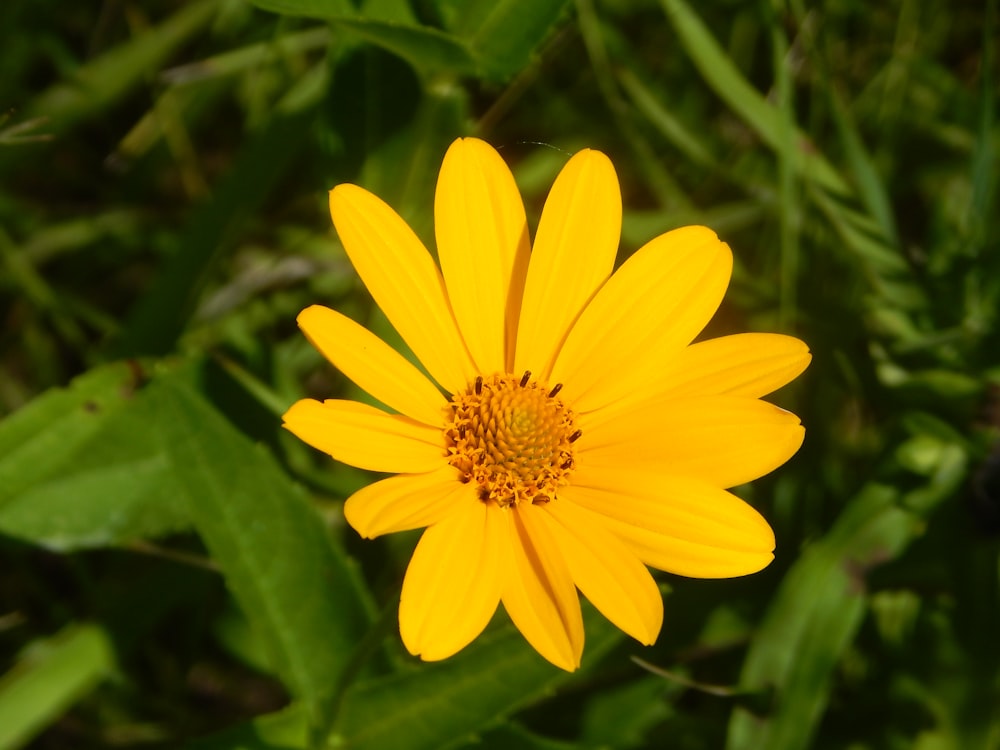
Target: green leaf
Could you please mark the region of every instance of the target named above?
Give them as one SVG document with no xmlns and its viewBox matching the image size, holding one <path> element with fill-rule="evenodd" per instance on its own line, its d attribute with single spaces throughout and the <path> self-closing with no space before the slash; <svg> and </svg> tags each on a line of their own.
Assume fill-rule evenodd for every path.
<svg viewBox="0 0 1000 750">
<path fill-rule="evenodd" d="M 303 701 L 317 727 L 330 715 L 337 679 L 369 622 L 368 609 L 353 570 L 300 489 L 290 481 L 269 453 L 253 445 L 190 386 L 191 369 L 161 368 L 148 386 L 141 382 L 148 376 L 137 363 L 121 363 L 97 369 L 77 380 L 71 388 L 48 393 L 0 425 L 0 531 L 57 549 L 116 543 L 194 523 L 255 630 L 269 648 L 272 665 L 297 697 Z"/>
<path fill-rule="evenodd" d="M 251 443 L 194 390 L 176 378 L 159 377 L 148 388 L 148 395 L 160 411 L 156 423 L 166 453 L 191 503 L 189 511 L 194 524 L 242 609 L 270 650 L 271 661 L 293 694 L 305 704 L 311 726 L 322 732 L 330 717 L 338 679 L 370 622 L 369 611 L 354 571 L 302 491 L 284 473 L 269 452 Z"/>
<path fill-rule="evenodd" d="M 0 679 L 0 748 L 12 750 L 23 746 L 80 698 L 90 692 L 97 683 L 111 674 L 115 667 L 114 653 L 106 633 L 95 625 L 72 625 L 50 638 L 33 642 L 19 656 L 13 668 Z"/>
<path fill-rule="evenodd" d="M 898 506 L 898 492 L 890 487 L 871 484 L 853 500 L 826 537 L 809 548 L 787 574 L 748 652 L 741 679 L 741 688 L 750 691 L 774 691 L 773 709 L 767 716 L 756 716 L 741 708 L 735 709 L 729 727 L 727 750 L 795 750 L 808 747 L 828 701 L 834 668 L 857 632 L 867 608 L 864 577 L 867 568 L 896 557 L 922 529 L 920 518 Z"/>
<path fill-rule="evenodd" d="M 187 527 L 187 504 L 183 491 L 161 449 L 159 440 L 148 428 L 156 416 L 139 387 L 145 375 L 141 364 L 133 361 L 102 366 L 76 379 L 69 388 L 51 390 L 0 423 L 0 532 L 59 551 L 119 544 L 138 538 L 160 535 Z"/>
<path fill-rule="evenodd" d="M 410 671 L 357 683 L 350 689 L 341 708 L 339 725 L 328 743 L 330 747 L 360 749 L 437 750 L 463 746 L 477 747 L 478 736 L 486 731 L 487 747 L 518 747 L 555 750 L 566 746 L 530 733 L 503 720 L 513 712 L 544 699 L 559 688 L 580 679 L 580 674 L 570 674 L 548 664 L 529 646 L 510 622 L 491 628 L 459 654 L 442 662 L 415 664 Z M 305 747 L 306 735 L 303 712 L 295 707 L 271 714 L 186 745 L 186 750 L 282 750 Z M 587 637 L 583 674 L 625 638 L 621 632 L 585 604 L 584 614 Z M 521 743 L 501 742 L 517 737 Z"/>
<path fill-rule="evenodd" d="M 185 750 L 299 750 L 309 746 L 309 733 L 305 715 L 300 706 L 293 706 L 282 711 L 258 717 L 251 721 L 235 725 L 213 735 L 184 744 Z"/>
<path fill-rule="evenodd" d="M 358 683 L 346 695 L 335 740 L 351 750 L 392 748 L 396 750 L 443 750 L 465 741 L 473 734 L 485 731 L 510 714 L 541 699 L 559 687 L 574 680 L 576 676 L 560 670 L 542 659 L 524 640 L 512 624 L 490 630 L 459 654 L 443 662 L 423 665 L 411 671 Z M 621 632 L 588 606 L 584 608 L 587 645 L 584 655 L 584 668 L 595 663 L 624 637 Z"/>
<path fill-rule="evenodd" d="M 505 722 L 481 736 L 477 736 L 472 740 L 460 746 L 464 750 L 509 750 L 513 748 L 520 750 L 576 750 L 582 746 L 574 743 L 552 739 L 533 732 L 516 723 L 510 722 Z"/>
<path fill-rule="evenodd" d="M 647 676 L 596 695 L 588 702 L 586 711 L 581 718 L 581 738 L 587 747 L 604 747 L 619 750 L 635 747 L 642 747 L 647 734 L 658 724 L 669 718 L 674 711 L 671 699 L 684 688 L 674 683 L 666 683 L 662 677 Z"/>
<path fill-rule="evenodd" d="M 324 2 L 326 0 L 250 0 L 253 4 L 265 10 L 286 15 L 309 17 L 325 20 L 337 28 L 349 31 L 361 39 L 376 45 L 408 61 L 413 67 L 426 73 L 450 72 L 457 74 L 472 74 L 476 68 L 476 62 L 467 45 L 452 35 L 431 27 L 408 24 L 397 21 L 350 14 L 350 4 Z"/>
<path fill-rule="evenodd" d="M 462 10 L 464 22 L 460 22 L 461 35 L 451 34 L 433 27 L 407 23 L 397 20 L 352 14 L 349 5 L 318 0 L 251 0 L 257 7 L 277 13 L 322 19 L 400 57 L 425 74 L 482 75 L 491 79 L 502 80 L 520 71 L 529 61 L 534 51 L 547 35 L 569 0 L 541 0 L 530 4 L 515 0 L 468 3 Z"/>
<path fill-rule="evenodd" d="M 467 41 L 472 53 L 488 76 L 501 79 L 514 75 L 528 64 L 534 51 L 547 36 L 568 4 L 568 0 L 539 0 L 529 3 L 518 0 L 480 0 L 466 5 L 484 7 L 489 10 L 480 24 L 470 31 Z"/>
</svg>

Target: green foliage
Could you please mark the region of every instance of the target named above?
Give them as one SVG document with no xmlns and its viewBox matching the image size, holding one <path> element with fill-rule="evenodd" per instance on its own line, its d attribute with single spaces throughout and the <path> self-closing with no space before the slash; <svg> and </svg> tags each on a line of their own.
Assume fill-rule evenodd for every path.
<svg viewBox="0 0 1000 750">
<path fill-rule="evenodd" d="M 691 3 L 684 0 L 211 0 L 72 6 L 14 0 L 0 6 L 0 224 L 0 645 L 0 748 L 189 747 L 193 750 L 322 748 L 857 748 L 1000 748 L 1000 567 L 1000 236 L 998 232 L 997 7 L 990 3 Z M 689 222 L 713 226 L 735 251 L 734 281 L 709 334 L 782 329 L 807 340 L 816 358 L 805 377 L 776 398 L 804 418 L 807 444 L 788 466 L 740 491 L 774 524 L 777 562 L 761 574 L 732 582 L 669 578 L 664 631 L 655 647 L 640 648 L 587 608 L 587 646 L 581 671 L 564 674 L 537 657 L 501 612 L 482 637 L 453 659 L 429 665 L 404 655 L 395 627 L 400 580 L 416 535 L 362 542 L 343 524 L 342 501 L 373 477 L 327 460 L 281 432 L 279 414 L 301 395 L 361 397 L 295 331 L 294 317 L 312 302 L 334 306 L 399 344 L 352 272 L 326 217 L 326 190 L 340 182 L 361 183 L 386 199 L 429 241 L 434 180 L 445 147 L 463 133 L 485 137 L 509 160 L 533 218 L 568 151 L 595 146 L 612 156 L 626 195 L 622 258 L 654 235 Z"/>
<path fill-rule="evenodd" d="M 160 439 L 146 428 L 163 417 L 140 389 L 144 375 L 141 365 L 135 361 L 98 367 L 74 381 L 68 389 L 49 391 L 0 424 L 0 532 L 60 551 L 123 543 L 140 538 L 153 538 L 188 527 L 184 491 L 162 449 Z"/>
<path fill-rule="evenodd" d="M 529 61 L 539 41 L 543 39 L 566 5 L 566 0 L 542 0 L 532 3 L 510 0 L 493 1 L 481 0 L 459 4 L 442 3 L 435 11 L 435 15 L 451 22 L 443 29 L 416 22 L 410 8 L 402 3 L 373 4 L 369 13 L 359 14 L 347 0 L 332 2 L 328 0 L 252 0 L 253 4 L 263 9 L 285 15 L 317 18 L 329 22 L 335 29 L 347 31 L 402 58 L 425 74 L 480 75 L 489 79 L 503 80 L 519 72 Z"/>
<path fill-rule="evenodd" d="M 94 625 L 71 625 L 53 637 L 34 642 L 19 655 L 16 663 L 0 682 L 0 747 L 15 747 L 23 744 L 94 687 L 99 681 L 108 677 L 114 669 L 114 659 L 107 635 Z"/>
</svg>

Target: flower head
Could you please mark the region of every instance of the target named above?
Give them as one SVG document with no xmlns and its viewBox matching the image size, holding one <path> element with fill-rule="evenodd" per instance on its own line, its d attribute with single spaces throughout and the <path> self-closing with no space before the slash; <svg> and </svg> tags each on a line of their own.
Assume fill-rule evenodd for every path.
<svg viewBox="0 0 1000 750">
<path fill-rule="evenodd" d="M 345 250 L 371 295 L 430 376 L 358 324 L 328 307 L 310 306 L 297 319 L 306 336 L 338 369 L 387 408 L 340 400 L 299 400 L 284 416 L 285 427 L 309 444 L 352 466 L 395 474 L 355 492 L 345 505 L 346 520 L 364 537 L 425 527 L 405 574 L 399 612 L 401 639 L 410 652 L 432 661 L 458 652 L 483 630 L 501 602 L 515 625 L 542 656 L 568 671 L 580 665 L 584 634 L 577 588 L 614 624 L 644 644 L 654 643 L 662 624 L 662 597 L 646 565 L 685 576 L 716 578 L 756 573 L 773 559 L 774 535 L 764 518 L 726 489 L 764 475 L 785 462 L 800 446 L 804 431 L 794 415 L 759 399 L 798 376 L 811 359 L 806 346 L 793 337 L 769 334 L 740 334 L 691 343 L 715 312 L 731 277 L 732 257 L 728 246 L 706 227 L 690 226 L 663 234 L 639 249 L 612 275 L 620 235 L 622 206 L 617 177 L 609 160 L 598 151 L 582 150 L 566 163 L 547 198 L 532 245 L 524 208 L 511 173 L 497 152 L 479 139 L 456 140 L 444 158 L 435 195 L 435 231 L 440 268 L 407 224 L 383 201 L 356 185 L 342 184 L 330 192 L 330 213 Z"/>
</svg>

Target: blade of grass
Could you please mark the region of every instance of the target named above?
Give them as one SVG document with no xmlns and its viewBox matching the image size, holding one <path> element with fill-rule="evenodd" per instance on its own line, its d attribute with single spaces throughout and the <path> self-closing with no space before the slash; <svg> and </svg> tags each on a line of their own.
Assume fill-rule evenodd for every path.
<svg viewBox="0 0 1000 750">
<path fill-rule="evenodd" d="M 795 157 L 794 162 L 797 172 L 803 177 L 831 191 L 845 196 L 851 193 L 849 186 L 823 157 L 802 131 L 795 129 L 792 147 L 787 142 L 781 112 L 750 85 L 705 26 L 683 0 L 659 0 L 678 35 L 679 40 L 699 71 L 718 96 L 772 149 L 790 148 Z"/>
<path fill-rule="evenodd" d="M 857 632 L 866 610 L 865 574 L 869 568 L 896 557 L 923 529 L 922 518 L 904 509 L 898 491 L 886 485 L 869 484 L 850 503 L 826 537 L 808 548 L 787 574 L 751 644 L 744 664 L 740 685 L 746 691 L 775 691 L 770 713 L 757 717 L 741 707 L 734 710 L 729 726 L 727 750 L 801 750 L 809 746 L 828 701 L 835 666 Z"/>
<path fill-rule="evenodd" d="M 776 83 L 779 134 L 777 151 L 778 165 L 779 250 L 780 257 L 779 292 L 779 327 L 783 330 L 792 330 L 796 306 L 796 290 L 799 272 L 799 237 L 801 218 L 796 181 L 796 130 L 788 44 L 777 18 L 772 18 L 770 24 L 771 32 L 773 65 Z"/>
<path fill-rule="evenodd" d="M 11 750 L 22 747 L 114 671 L 115 661 L 112 647 L 105 632 L 96 625 L 70 625 L 51 638 L 36 641 L 21 653 L 12 669 L 0 678 L 0 747 Z"/>
<path fill-rule="evenodd" d="M 791 140 L 784 131 L 781 112 L 749 84 L 705 26 L 683 0 L 659 0 L 678 35 L 681 43 L 706 81 L 731 109 L 773 150 L 791 155 L 796 174 L 811 188 L 811 195 L 843 238 L 847 246 L 868 263 L 872 264 L 871 273 L 875 276 L 892 274 L 908 269 L 897 249 L 890 244 L 879 223 L 852 206 L 854 191 L 803 132 L 795 127 Z"/>
<path fill-rule="evenodd" d="M 24 107 L 24 119 L 44 119 L 44 130 L 47 135 L 57 137 L 75 127 L 79 122 L 93 117 L 106 110 L 129 92 L 140 85 L 159 69 L 167 58 L 209 24 L 219 5 L 219 0 L 203 0 L 184 5 L 170 18 L 114 48 L 80 68 L 72 80 L 55 84 Z M 23 158 L 30 158 L 38 154 L 40 145 L 32 148 L 0 149 L 0 173 L 6 171 Z"/>
<path fill-rule="evenodd" d="M 631 111 L 617 86 L 611 63 L 611 57 L 605 43 L 605 34 L 613 31 L 602 24 L 591 0 L 575 0 L 581 33 L 599 89 L 618 126 L 625 134 L 625 140 L 634 153 L 636 162 L 661 205 L 673 211 L 684 211 L 691 207 L 690 201 L 680 185 L 661 164 L 647 138 L 636 126 Z"/>
<path fill-rule="evenodd" d="M 320 63 L 286 95 L 284 102 L 295 101 L 295 106 L 283 105 L 260 131 L 249 138 L 233 167 L 213 193 L 210 199 L 195 211 L 179 238 L 177 253 L 133 310 L 113 351 L 117 356 L 162 355 L 171 351 L 195 309 L 195 305 L 212 266 L 233 243 L 242 227 L 269 195 L 278 181 L 289 169 L 308 140 L 303 135 L 312 122 L 315 108 L 324 89 L 316 80 L 325 81 L 327 72 L 325 63 Z"/>
<path fill-rule="evenodd" d="M 636 108 L 662 135 L 689 159 L 696 164 L 715 170 L 720 166 L 707 146 L 678 118 L 666 107 L 661 102 L 654 92 L 642 81 L 637 73 L 629 67 L 619 69 L 617 76 L 617 80 Z"/>
</svg>

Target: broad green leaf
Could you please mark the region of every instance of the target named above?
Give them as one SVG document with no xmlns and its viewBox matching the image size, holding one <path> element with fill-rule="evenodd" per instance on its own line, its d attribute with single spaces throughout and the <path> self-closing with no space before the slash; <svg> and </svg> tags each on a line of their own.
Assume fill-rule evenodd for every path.
<svg viewBox="0 0 1000 750">
<path fill-rule="evenodd" d="M 568 4 L 568 0 L 537 0 L 527 3 L 522 0 L 477 0 L 466 5 L 488 8 L 487 14 L 475 28 L 469 30 L 468 42 L 473 54 L 488 76 L 501 79 L 514 75 L 528 64 L 534 51 L 550 32 Z"/>
<path fill-rule="evenodd" d="M 566 746 L 541 738 L 503 720 L 515 711 L 542 700 L 563 685 L 571 684 L 576 677 L 551 666 L 533 651 L 513 625 L 508 623 L 492 628 L 457 655 L 443 662 L 414 664 L 409 671 L 356 683 L 348 692 L 339 713 L 338 725 L 327 746 L 347 749 L 438 750 L 464 746 L 467 741 L 488 731 L 485 740 L 529 739 L 533 744 L 493 744 L 486 747 L 519 747 L 555 750 Z M 302 710 L 292 707 L 186 745 L 184 750 L 288 750 L 305 746 L 307 734 Z M 583 671 L 598 662 L 625 636 L 585 604 L 584 614 L 587 637 Z"/>
<path fill-rule="evenodd" d="M 303 702 L 313 727 L 321 731 L 328 721 L 339 677 L 369 624 L 369 611 L 354 571 L 302 491 L 283 472 L 271 454 L 250 442 L 190 387 L 176 378 L 159 377 L 148 388 L 148 395 L 159 411 L 155 424 L 165 452 L 191 503 L 188 513 L 248 619 L 269 648 L 271 661 L 293 694 Z"/>
<path fill-rule="evenodd" d="M 114 653 L 106 633 L 95 625 L 70 625 L 51 638 L 35 641 L 22 651 L 13 667 L 0 678 L 0 748 L 11 750 L 22 747 L 115 669 Z"/>
<path fill-rule="evenodd" d="M 475 71 L 476 63 L 467 45 L 457 38 L 438 29 L 353 14 L 350 3 L 331 3 L 324 0 L 250 0 L 253 4 L 265 10 L 286 15 L 309 17 L 325 20 L 337 28 L 343 29 L 404 59 L 417 69 L 426 73 L 447 72 L 458 74 L 470 74 Z"/>
<path fill-rule="evenodd" d="M 774 599 L 745 659 L 740 688 L 747 690 L 774 691 L 773 709 L 767 716 L 756 716 L 741 708 L 735 709 L 729 727 L 727 750 L 795 750 L 808 747 L 828 701 L 834 668 L 858 630 L 867 607 L 864 578 L 866 569 L 895 557 L 923 529 L 919 517 L 901 507 L 898 492 L 890 487 L 871 484 L 851 502 L 828 535 L 808 549 L 787 575 Z"/>
<path fill-rule="evenodd" d="M 684 689 L 675 683 L 669 683 L 657 676 L 646 676 L 597 695 L 588 704 L 586 713 L 581 717 L 581 738 L 588 747 L 605 747 L 617 750 L 643 746 L 647 732 L 676 712 L 669 699 Z"/>
<path fill-rule="evenodd" d="M 140 385 L 146 376 L 143 365 L 134 361 L 102 366 L 78 378 L 68 388 L 49 391 L 0 423 L 0 532 L 56 550 L 67 550 L 124 543 L 137 538 L 158 536 L 187 527 L 187 504 L 183 490 L 165 457 L 158 438 L 148 429 L 154 416 Z"/>
<path fill-rule="evenodd" d="M 573 681 L 574 676 L 550 665 L 535 652 L 511 624 L 488 631 L 458 655 L 442 662 L 421 665 L 411 671 L 358 683 L 346 695 L 334 739 L 340 746 L 356 750 L 444 750 L 490 728 L 517 710 L 538 701 L 559 687 Z M 584 609 L 587 643 L 583 658 L 584 669 L 595 663 L 625 636 L 587 605 Z"/>
<path fill-rule="evenodd" d="M 294 707 L 281 712 L 260 717 L 250 722 L 232 727 L 215 735 L 186 744 L 183 750 L 297 750 L 307 746 L 307 733 L 303 713 Z M 456 747 L 465 750 L 572 750 L 580 745 L 546 738 L 534 733 L 515 723 L 503 721 L 495 728 Z"/>
<path fill-rule="evenodd" d="M 578 750 L 582 746 L 575 743 L 545 737 L 514 722 L 505 722 L 483 735 L 476 737 L 467 743 L 460 745 L 461 750 L 510 750 L 514 747 L 518 750 Z"/>
<path fill-rule="evenodd" d="M 309 734 L 305 713 L 300 706 L 293 706 L 278 712 L 260 716 L 249 722 L 237 724 L 210 736 L 184 744 L 184 750 L 300 750 L 309 747 Z"/>
<path fill-rule="evenodd" d="M 476 70 L 476 62 L 469 48 L 460 40 L 446 33 L 431 27 L 413 26 L 367 18 L 327 17 L 328 21 L 336 27 L 350 31 L 359 38 L 383 48 L 409 62 L 413 67 L 426 73 L 446 72 L 456 74 L 473 74 Z"/>
<path fill-rule="evenodd" d="M 257 7 L 277 13 L 322 19 L 400 57 L 425 74 L 446 73 L 457 75 L 476 74 L 499 80 L 510 77 L 527 65 L 534 51 L 545 38 L 568 4 L 568 0 L 541 0 L 531 3 L 512 0 L 467 3 L 461 10 L 462 19 L 456 24 L 461 32 L 452 34 L 433 27 L 353 13 L 349 4 L 325 2 L 321 0 L 251 0 Z"/>
</svg>

